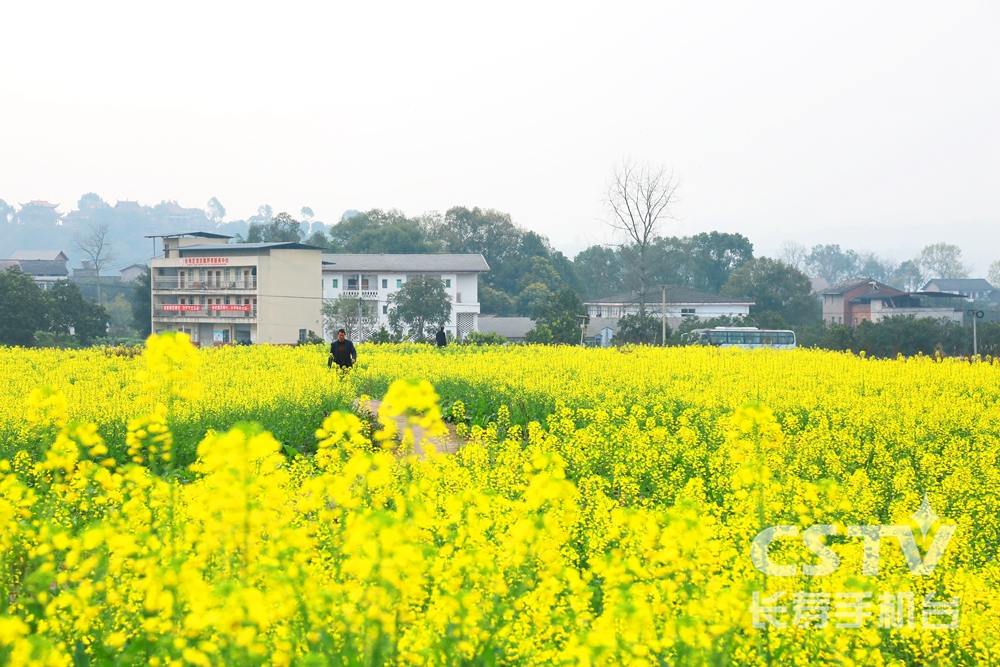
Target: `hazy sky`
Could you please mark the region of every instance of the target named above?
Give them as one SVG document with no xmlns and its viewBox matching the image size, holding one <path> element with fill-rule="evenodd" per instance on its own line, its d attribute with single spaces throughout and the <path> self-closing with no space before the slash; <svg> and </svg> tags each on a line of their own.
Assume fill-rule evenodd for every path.
<svg viewBox="0 0 1000 667">
<path fill-rule="evenodd" d="M 688 234 L 714 229 L 743 232 L 766 255 L 785 239 L 877 250 L 905 260 L 927 242 L 957 241 L 982 275 L 1000 249 L 1000 2 L 512 3 L 175 3 L 6 3 L 0 14 L 5 29 L 0 44 L 0 197 L 12 203 L 44 198 L 69 211 L 83 192 L 153 204 L 166 197 L 200 208 L 217 195 L 233 220 L 251 215 L 262 202 L 296 214 L 304 204 L 331 223 L 347 208 L 395 207 L 412 214 L 462 205 L 502 209 L 570 254 L 593 242 L 609 241 L 600 200 L 609 169 L 623 155 L 667 165 L 683 180 L 676 217 L 663 231 Z"/>
</svg>

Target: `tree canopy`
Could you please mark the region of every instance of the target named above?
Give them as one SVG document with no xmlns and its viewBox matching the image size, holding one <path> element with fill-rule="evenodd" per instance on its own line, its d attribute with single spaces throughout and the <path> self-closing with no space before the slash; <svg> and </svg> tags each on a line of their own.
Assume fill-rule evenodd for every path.
<svg viewBox="0 0 1000 667">
<path fill-rule="evenodd" d="M 398 333 L 405 333 L 417 340 L 424 340 L 433 334 L 435 330 L 447 323 L 451 316 L 452 308 L 451 297 L 446 291 L 442 280 L 428 276 L 421 276 L 405 282 L 402 287 L 390 296 L 388 305 L 390 326 Z"/>
<path fill-rule="evenodd" d="M 255 222 L 250 225 L 246 239 L 238 238 L 237 242 L 254 243 L 301 242 L 303 237 L 303 231 L 299 221 L 295 220 L 290 214 L 283 212 L 265 222 Z"/>
<path fill-rule="evenodd" d="M 30 347 L 34 342 L 34 333 L 43 328 L 46 314 L 46 304 L 43 292 L 29 275 L 22 273 L 18 267 L 0 271 L 0 345 L 19 346 Z"/>
<path fill-rule="evenodd" d="M 552 342 L 556 344 L 579 344 L 581 336 L 581 316 L 586 316 L 586 310 L 580 298 L 575 291 L 567 288 L 551 294 L 535 307 L 532 318 L 536 323 L 536 328 L 543 324 L 551 334 Z"/>
<path fill-rule="evenodd" d="M 751 308 L 751 312 L 756 314 L 768 312 L 776 313 L 789 323 L 794 324 L 804 323 L 816 318 L 819 310 L 818 302 L 811 294 L 811 283 L 809 277 L 800 271 L 777 260 L 765 257 L 750 260 L 734 271 L 721 292 L 729 296 L 752 299 L 755 303 Z"/>
</svg>

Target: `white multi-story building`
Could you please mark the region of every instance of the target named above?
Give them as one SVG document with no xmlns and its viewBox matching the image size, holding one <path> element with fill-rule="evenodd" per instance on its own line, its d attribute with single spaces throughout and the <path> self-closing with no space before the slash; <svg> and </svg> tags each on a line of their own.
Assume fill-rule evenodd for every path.
<svg viewBox="0 0 1000 667">
<path fill-rule="evenodd" d="M 452 316 L 444 328 L 458 339 L 472 331 L 477 331 L 480 308 L 478 297 L 478 275 L 490 269 L 482 254 L 323 254 L 322 282 L 324 300 L 332 300 L 346 294 L 359 299 L 359 309 L 364 315 L 361 338 L 383 326 L 389 328 L 389 298 L 407 282 L 419 276 L 429 276 L 442 281 L 452 303 Z M 326 332 L 326 340 L 332 340 L 331 334 Z"/>
<path fill-rule="evenodd" d="M 321 334 L 321 249 L 300 243 L 229 243 L 229 236 L 203 232 L 156 236 L 163 240 L 163 255 L 151 261 L 152 330 L 157 333 L 170 330 L 187 332 L 194 342 L 203 346 L 233 343 L 252 343 L 293 344 L 306 341 L 309 331 Z"/>
<path fill-rule="evenodd" d="M 669 326 L 676 327 L 686 318 L 696 317 L 703 320 L 725 316 L 735 318 L 746 317 L 754 304 L 752 300 L 729 297 L 682 287 L 649 287 L 646 293 L 645 310 L 650 316 L 656 318 L 665 316 Z M 629 292 L 584 302 L 589 318 L 610 318 L 616 321 L 627 315 L 637 314 L 639 310 L 639 300 L 637 292 Z"/>
</svg>

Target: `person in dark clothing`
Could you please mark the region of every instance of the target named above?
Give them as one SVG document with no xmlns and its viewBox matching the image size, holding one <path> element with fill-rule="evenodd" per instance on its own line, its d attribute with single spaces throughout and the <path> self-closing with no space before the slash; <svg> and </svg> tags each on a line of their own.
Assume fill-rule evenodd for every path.
<svg viewBox="0 0 1000 667">
<path fill-rule="evenodd" d="M 436 335 L 436 342 L 438 347 L 445 347 L 447 344 L 447 336 L 443 326 L 442 326 Z"/>
<path fill-rule="evenodd" d="M 337 340 L 331 343 L 330 354 L 328 361 L 328 367 L 332 367 L 334 362 L 342 369 L 350 368 L 357 361 L 357 354 L 352 341 L 346 338 L 346 333 L 344 329 L 340 329 L 337 336 Z"/>
</svg>

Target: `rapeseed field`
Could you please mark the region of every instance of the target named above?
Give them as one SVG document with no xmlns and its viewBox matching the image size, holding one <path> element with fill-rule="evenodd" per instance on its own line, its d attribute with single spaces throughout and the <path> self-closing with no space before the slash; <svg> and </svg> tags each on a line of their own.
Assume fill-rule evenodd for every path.
<svg viewBox="0 0 1000 667">
<path fill-rule="evenodd" d="M 106 349 L 75 351 L 0 349 L 0 576 L 0 663 L 22 665 L 989 665 L 999 661 L 1000 365 L 993 360 L 911 359 L 877 360 L 834 352 L 635 348 L 360 346 L 360 363 L 346 376 L 327 369 L 322 348 L 232 347 L 199 351 L 180 335 L 151 337 L 142 355 Z M 422 432 L 451 434 L 465 442 L 455 455 L 413 456 L 412 433 L 395 428 L 399 416 Z M 366 397 L 382 400 L 372 420 L 351 408 Z"/>
</svg>

